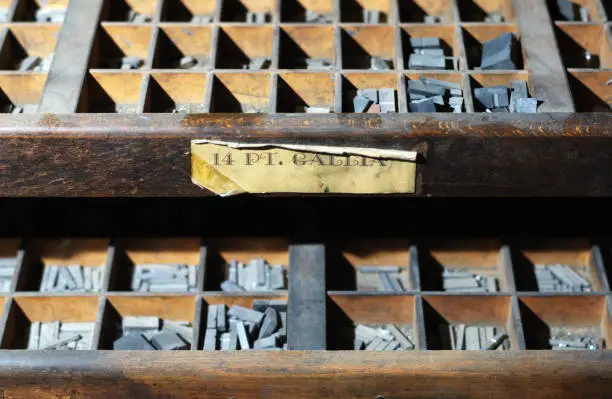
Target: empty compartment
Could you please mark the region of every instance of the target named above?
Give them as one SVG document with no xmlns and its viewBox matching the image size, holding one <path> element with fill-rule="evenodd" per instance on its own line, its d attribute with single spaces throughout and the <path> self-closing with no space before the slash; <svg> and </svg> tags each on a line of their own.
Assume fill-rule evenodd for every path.
<svg viewBox="0 0 612 399">
<path fill-rule="evenodd" d="M 0 74 L 0 112 L 9 113 L 36 113 L 47 75 L 44 73 L 28 73 L 26 74 Z"/>
<path fill-rule="evenodd" d="M 280 8 L 281 22 L 293 22 L 297 23 L 301 22 L 310 23 L 333 23 L 333 0 L 286 0 L 281 2 L 280 1 L 281 10 Z"/>
<path fill-rule="evenodd" d="M 342 69 L 361 69 L 386 70 L 395 68 L 395 57 L 396 53 L 395 48 L 394 30 L 392 27 L 376 26 L 346 26 L 341 30 L 342 53 Z"/>
<path fill-rule="evenodd" d="M 224 0 L 223 2 L 221 13 L 221 21 L 224 22 L 260 23 L 271 23 L 273 14 L 275 11 L 275 0 Z"/>
<path fill-rule="evenodd" d="M 59 239 L 39 239 L 26 242 L 26 255 L 16 287 L 17 291 L 38 291 L 46 293 L 64 293 L 69 292 L 78 293 L 103 291 L 104 272 L 108 257 L 109 239 L 84 239 L 63 238 Z"/>
<path fill-rule="evenodd" d="M 410 107 L 413 101 L 417 102 L 430 96 L 417 93 L 413 90 L 414 94 L 411 93 L 410 81 L 419 81 L 425 84 L 430 88 L 441 87 L 446 90 L 442 96 L 443 104 L 438 103 L 434 104 L 436 112 L 454 112 L 455 107 L 459 108 L 462 112 L 466 111 L 464 98 L 469 94 L 463 92 L 463 77 L 460 73 L 448 72 L 435 73 L 431 72 L 413 73 L 406 74 L 406 84 L 407 112 L 417 112 Z M 452 97 L 459 98 L 459 100 L 451 100 Z M 461 89 L 461 95 L 456 91 Z M 455 86 L 459 86 L 458 90 Z"/>
<path fill-rule="evenodd" d="M 17 4 L 14 16 L 13 21 L 18 22 L 52 22 L 61 23 L 65 16 L 69 1 L 70 0 L 56 0 L 52 1 L 38 0 L 14 0 Z M 4 7 L 9 7 L 11 2 L 2 1 L 8 4 Z"/>
<path fill-rule="evenodd" d="M 213 22 L 217 0 L 165 0 L 161 18 L 162 21 L 177 22 L 209 23 Z"/>
<path fill-rule="evenodd" d="M 604 19 L 599 10 L 598 0 L 572 0 L 568 1 L 570 7 L 559 8 L 558 4 L 563 2 L 562 1 L 552 0 L 547 0 L 548 8 L 552 19 L 556 21 L 571 21 L 594 22 L 599 22 Z M 607 0 L 602 0 L 601 2 L 604 8 L 610 4 Z M 586 16 L 586 20 L 582 19 Z M 581 9 L 585 9 L 582 12 Z"/>
<path fill-rule="evenodd" d="M 144 25 L 110 24 L 103 23 L 99 29 L 90 64 L 91 68 L 117 69 L 128 70 L 139 69 L 143 67 L 147 60 L 152 28 Z"/>
<path fill-rule="evenodd" d="M 247 237 L 228 239 L 210 242 L 207 248 L 207 255 L 204 282 L 204 290 L 209 291 L 218 291 L 224 289 L 229 292 L 252 291 L 261 292 L 286 288 L 289 265 L 289 243 L 287 239 L 281 238 L 252 238 Z M 274 283 L 270 278 L 271 266 L 282 266 L 282 278 L 274 288 L 267 283 Z M 254 276 L 259 278 L 261 273 L 254 264 L 256 260 L 263 260 L 265 276 L 262 277 L 262 284 L 255 280 Z M 232 284 L 225 283 L 221 284 L 226 281 L 231 281 Z M 235 289 L 230 290 L 231 286 Z"/>
<path fill-rule="evenodd" d="M 558 45 L 561 50 L 560 53 L 565 66 L 569 68 L 586 68 L 595 69 L 612 67 L 612 50 L 605 31 L 607 27 L 603 25 L 557 23 L 555 30 Z"/>
<path fill-rule="evenodd" d="M 383 350 L 387 351 L 396 350 L 400 351 L 413 350 L 419 347 L 419 338 L 415 307 L 415 297 L 407 295 L 370 295 L 333 293 L 329 295 L 327 314 L 327 348 L 331 350 Z M 380 328 L 386 331 L 375 332 Z"/>
<path fill-rule="evenodd" d="M 20 248 L 20 240 L 16 239 L 0 239 L 0 294 L 12 292 L 13 282 L 17 271 L 18 257 L 18 252 Z M 3 300 L 0 305 L 3 305 Z"/>
<path fill-rule="evenodd" d="M 391 89 L 394 91 L 393 102 L 394 112 L 399 112 L 398 91 L 398 76 L 394 73 L 367 73 L 356 72 L 343 74 L 341 83 L 342 87 L 342 108 L 341 112 L 349 113 L 358 112 L 367 112 L 369 107 L 375 103 L 372 99 L 364 109 L 355 108 L 355 98 L 359 90 L 368 89 L 380 90 L 381 89 Z M 380 103 L 380 97 L 379 95 L 376 103 Z M 359 103 L 356 106 L 361 107 Z"/>
<path fill-rule="evenodd" d="M 407 240 L 399 239 L 356 239 L 346 242 L 342 242 L 330 247 L 328 254 L 327 281 L 328 289 L 339 291 L 393 291 L 400 292 L 409 291 L 413 289 L 409 264 L 409 245 Z"/>
<path fill-rule="evenodd" d="M 112 0 L 105 3 L 101 19 L 103 21 L 142 23 L 152 23 L 157 9 L 157 4 L 158 0 Z"/>
<path fill-rule="evenodd" d="M 286 69 L 330 70 L 335 64 L 334 39 L 334 34 L 333 27 L 314 27 L 286 26 L 281 29 L 280 34 L 280 50 L 279 69 Z"/>
<path fill-rule="evenodd" d="M 211 39 L 211 27 L 184 25 L 186 26 L 162 26 L 158 33 L 157 42 L 153 64 L 153 68 L 166 69 L 178 69 L 193 70 L 204 69 L 209 66 L 209 59 Z"/>
<path fill-rule="evenodd" d="M 200 331 L 199 340 L 197 348 L 206 351 L 225 350 L 277 350 L 286 349 L 287 339 L 287 294 L 252 294 L 234 295 L 220 294 L 220 295 L 204 295 L 199 303 L 200 319 L 199 327 Z"/>
<path fill-rule="evenodd" d="M 212 94 L 210 106 L 210 112 L 247 113 L 269 113 L 270 89 L 270 74 L 261 72 L 259 73 L 221 73 L 215 74 L 212 84 Z"/>
<path fill-rule="evenodd" d="M 143 77 L 141 73 L 127 72 L 91 72 L 86 79 L 85 88 L 82 93 L 79 106 L 79 112 L 102 113 L 137 113 L 138 109 L 138 102 L 140 94 Z"/>
<path fill-rule="evenodd" d="M 423 306 L 425 322 L 426 348 L 430 350 L 476 350 L 518 350 L 518 337 L 513 317 L 510 297 L 506 296 L 432 295 L 425 295 L 423 302 Z M 497 336 L 498 340 L 491 340 L 492 336 Z M 506 338 L 497 334 L 505 334 Z"/>
<path fill-rule="evenodd" d="M 144 112 L 160 113 L 201 113 L 206 112 L 205 98 L 205 94 L 207 75 L 187 72 L 177 73 L 153 73 L 150 78 L 144 108 Z"/>
<path fill-rule="evenodd" d="M 519 300 L 520 311 L 527 350 L 540 350 L 544 349 L 563 350 L 590 350 L 605 349 L 610 339 L 611 330 L 610 325 L 610 316 L 604 296 L 521 296 Z"/>
<path fill-rule="evenodd" d="M 452 23 L 453 21 L 452 2 L 445 0 L 404 0 L 399 2 L 399 21 L 406 23 Z"/>
<path fill-rule="evenodd" d="M 219 69 L 246 69 L 257 70 L 270 68 L 272 59 L 273 35 L 273 27 L 268 27 L 223 26 L 219 30 L 218 45 L 216 62 L 215 66 Z"/>
<path fill-rule="evenodd" d="M 391 22 L 392 16 L 392 11 L 391 0 L 340 0 L 340 18 L 341 22 L 353 23 L 386 24 Z"/>
<path fill-rule="evenodd" d="M 570 86 L 574 100 L 576 111 L 581 112 L 610 112 L 612 109 L 612 71 L 570 71 L 568 75 Z"/>
<path fill-rule="evenodd" d="M 511 22 L 515 20 L 515 16 L 512 4 L 512 0 L 458 0 L 458 7 L 461 21 L 466 22 L 481 22 L 494 23 Z"/>
<path fill-rule="evenodd" d="M 533 89 L 531 83 L 528 79 L 528 72 L 518 72 L 510 73 L 491 71 L 492 72 L 480 73 L 473 73 L 469 74 L 472 91 L 475 112 L 486 112 L 487 107 L 476 98 L 474 90 L 478 88 L 486 88 L 498 86 L 503 86 L 508 88 L 508 95 L 510 99 L 510 83 L 513 81 L 526 81 L 527 83 L 529 97 L 533 93 Z M 539 101 L 538 106 L 541 104 Z"/>
<path fill-rule="evenodd" d="M 277 100 L 277 112 L 282 113 L 330 113 L 334 108 L 334 75 L 330 73 L 280 73 L 278 77 Z"/>
<path fill-rule="evenodd" d="M 419 25 L 408 25 L 402 27 L 401 36 L 402 34 L 402 46 L 404 59 L 405 69 L 436 69 L 459 70 L 459 62 L 458 58 L 453 59 L 448 57 L 458 57 L 460 53 L 456 37 L 454 26 L 446 25 L 442 26 L 438 25 L 431 26 Z M 411 64 L 411 56 L 415 53 L 424 52 L 421 49 L 412 47 L 411 39 L 418 39 L 420 38 L 438 38 L 440 46 L 425 50 L 425 51 L 432 50 L 442 50 L 442 54 L 429 54 L 425 53 L 426 56 L 441 57 L 446 57 L 442 63 L 430 62 L 430 66 L 426 65 L 415 67 Z M 423 62 L 414 62 L 419 66 Z"/>
<path fill-rule="evenodd" d="M 32 25 L 23 24 L 19 25 L 13 25 L 8 29 L 6 37 L 0 53 L 0 69 L 5 70 L 15 70 L 23 72 L 48 72 L 50 68 L 60 28 L 60 25 Z"/>
<path fill-rule="evenodd" d="M 55 349 L 90 350 L 96 348 L 94 333 L 99 301 L 97 296 L 57 296 L 55 297 L 16 297 L 12 299 L 8 311 L 6 328 L 2 340 L 2 349 L 15 349 L 48 350 Z"/>
<path fill-rule="evenodd" d="M 516 70 L 523 70 L 525 63 L 520 42 L 520 37 L 516 25 L 511 24 L 497 25 L 492 25 L 482 24 L 480 25 L 463 25 L 462 32 L 465 45 L 468 69 L 480 69 L 482 60 L 483 44 L 488 41 L 495 39 L 506 33 L 512 33 L 516 42 L 512 55 Z"/>
<path fill-rule="evenodd" d="M 577 292 L 602 291 L 603 287 L 596 266 L 593 261 L 591 248 L 587 240 L 563 241 L 545 241 L 537 245 L 533 242 L 525 246 L 518 246 L 514 251 L 512 258 L 514 273 L 518 291 L 543 292 Z"/>
<path fill-rule="evenodd" d="M 185 350 L 191 349 L 196 341 L 196 328 L 194 327 L 196 314 L 196 297 L 192 296 L 111 296 L 105 301 L 100 334 L 99 350 L 151 350 L 162 349 Z M 171 337 L 164 337 L 163 341 L 155 336 L 161 332 L 168 332 Z"/>
<path fill-rule="evenodd" d="M 500 253 L 501 244 L 496 240 L 462 240 L 439 243 L 418 247 L 418 264 L 422 291 L 444 291 L 454 293 L 477 293 L 506 292 L 510 290 L 507 278 L 506 267 Z"/>
<path fill-rule="evenodd" d="M 152 238 L 150 239 L 128 239 L 119 241 L 115 249 L 108 291 L 164 292 L 181 293 L 198 291 L 198 281 L 201 277 L 200 262 L 200 240 L 196 238 Z"/>
</svg>

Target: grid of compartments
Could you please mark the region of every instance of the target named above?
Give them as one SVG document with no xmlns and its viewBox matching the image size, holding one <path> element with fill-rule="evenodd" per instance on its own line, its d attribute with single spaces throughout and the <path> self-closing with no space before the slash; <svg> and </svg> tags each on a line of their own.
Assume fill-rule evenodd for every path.
<svg viewBox="0 0 612 399">
<path fill-rule="evenodd" d="M 612 12 L 609 2 L 604 1 L 600 2 L 591 0 L 572 1 L 573 9 L 562 13 L 552 2 L 548 4 L 551 16 L 555 24 L 554 29 L 562 60 L 567 72 L 571 90 L 575 100 L 576 110 L 580 112 L 608 112 L 612 103 L 612 25 L 609 18 Z"/>
<path fill-rule="evenodd" d="M 55 52 L 55 48 L 58 41 L 63 19 L 67 10 L 69 0 L 61 0 L 50 2 L 39 0 L 2 0 L 0 4 L 0 14 L 2 33 L 0 37 L 0 108 L 2 113 L 36 113 Z"/>
<path fill-rule="evenodd" d="M 113 342 L 120 337 L 123 317 L 156 317 L 165 322 L 189 323 L 194 337 L 188 337 L 192 349 L 203 348 L 203 333 L 207 327 L 207 313 L 209 305 L 225 304 L 228 310 L 233 304 L 252 309 L 255 300 L 287 301 L 286 280 L 281 288 L 228 293 L 221 290 L 221 283 L 227 279 L 227 264 L 233 260 L 247 264 L 254 259 L 264 259 L 266 263 L 282 266 L 285 279 L 289 268 L 289 242 L 282 239 L 247 238 L 239 240 L 227 239 L 204 246 L 198 238 L 155 238 L 118 240 L 112 243 L 108 239 L 72 238 L 26 240 L 20 244 L 19 240 L 3 240 L 0 249 L 3 265 L 13 262 L 12 277 L 7 273 L 2 300 L 5 309 L 3 349 L 31 349 L 29 337 L 34 325 L 59 322 L 72 327 L 72 323 L 92 323 L 91 340 L 84 349 L 100 350 L 113 349 Z M 195 272 L 195 289 L 178 290 L 170 284 L 156 290 L 141 290 L 133 283 L 143 275 L 139 269 L 145 268 L 163 271 L 177 265 L 194 266 Z M 99 289 L 82 289 L 64 286 L 62 272 L 51 277 L 50 269 L 66 269 L 82 267 L 86 282 L 88 274 L 84 269 L 99 269 L 100 281 Z M 169 279 L 165 276 L 150 276 L 151 282 Z M 46 288 L 49 281 L 54 281 L 56 289 Z"/>
<path fill-rule="evenodd" d="M 211 0 L 200 1 L 178 0 L 113 0 L 106 3 L 94 43 L 85 83 L 79 101 L 77 112 L 162 113 L 289 113 L 318 112 L 347 113 L 356 112 L 353 100 L 359 89 L 389 88 L 394 90 L 393 104 L 396 112 L 403 113 L 413 111 L 406 91 L 410 81 L 429 78 L 440 80 L 461 87 L 463 100 L 457 112 L 484 112 L 486 107 L 475 97 L 474 90 L 484 87 L 509 86 L 511 81 L 526 81 L 530 96 L 535 92 L 533 77 L 528 71 L 529 60 L 522 48 L 517 13 L 510 0 L 290 0 L 283 1 Z M 609 111 L 610 86 L 610 28 L 599 0 L 584 1 L 592 15 L 592 22 L 586 23 L 554 21 L 557 36 L 568 71 L 571 88 L 578 111 Z M 501 70 L 480 70 L 483 43 L 510 32 L 517 39 L 515 68 Z M 427 68 L 410 69 L 411 39 L 439 37 L 441 50 L 448 59 L 443 70 Z M 588 48 L 598 69 L 583 70 L 579 61 Z M 436 112 L 453 112 L 454 108 L 441 102 L 436 108 Z M 383 68 L 373 69 L 373 57 L 387 65 Z M 365 16 L 369 12 L 376 12 L 376 19 Z M 583 102 L 585 93 L 591 101 Z"/>
<path fill-rule="evenodd" d="M 375 328 L 393 325 L 405 332 L 412 345 L 409 350 L 449 350 L 453 348 L 450 326 L 493 328 L 507 335 L 507 350 L 552 349 L 550 339 L 567 340 L 557 334 L 582 334 L 595 342 L 593 349 L 608 349 L 612 338 L 612 296 L 608 285 L 612 274 L 611 251 L 590 244 L 588 240 L 532 240 L 527 244 L 519 243 L 505 244 L 495 239 L 450 239 L 422 242 L 405 239 L 359 239 L 331 242 L 321 246 L 296 245 L 301 247 L 317 247 L 324 255 L 314 263 L 294 254 L 296 244 L 287 239 L 258 237 L 203 240 L 196 238 L 150 238 L 121 240 L 68 238 L 24 240 L 2 239 L 0 250 L 2 277 L 8 281 L 0 298 L 4 308 L 0 326 L 2 349 L 26 349 L 33 324 L 59 321 L 63 323 L 91 323 L 94 327 L 89 349 L 109 351 L 120 334 L 121 320 L 127 316 L 150 316 L 189 323 L 194 327 L 190 350 L 203 350 L 209 306 L 223 304 L 253 307 L 255 299 L 289 301 L 287 339 L 301 331 L 291 329 L 291 323 L 308 316 L 292 319 L 291 310 L 304 298 L 311 298 L 319 288 L 297 284 L 318 269 L 322 278 L 320 292 L 327 310 L 311 313 L 309 329 L 324 329 L 322 347 L 328 350 L 354 350 L 357 326 Z M 284 265 L 287 275 L 287 288 L 270 291 L 229 292 L 221 290 L 221 283 L 228 278 L 227 264 L 232 260 L 246 263 L 253 258 L 263 258 L 270 264 Z M 135 265 L 182 264 L 197 266 L 196 290 L 183 292 L 133 292 Z M 101 268 L 100 292 L 40 292 L 46 268 L 51 265 L 59 268 L 77 265 L 87 268 Z M 578 272 L 589 283 L 579 290 L 550 292 L 540 280 L 538 268 L 561 266 Z M 444 277 L 452 270 L 496 282 L 490 291 L 452 290 Z M 378 273 L 391 267 L 398 269 L 392 276 L 399 282 L 392 290 L 380 284 Z M 14 275 L 3 273 L 10 258 L 14 260 Z"/>
<path fill-rule="evenodd" d="M 356 336 L 355 325 L 374 327 L 391 324 L 411 326 L 415 350 L 451 350 L 454 344 L 450 332 L 450 326 L 493 328 L 498 332 L 507 334 L 508 350 L 552 349 L 549 339 L 558 338 L 555 334 L 590 334 L 605 345 L 610 338 L 611 315 L 608 279 L 610 275 L 607 252 L 589 245 L 587 241 L 555 241 L 543 240 L 537 243 L 506 245 L 495 239 L 452 239 L 421 243 L 410 243 L 406 240 L 370 239 L 331 244 L 328 249 L 328 323 L 333 322 L 333 327 L 329 329 L 327 344 L 329 350 L 351 350 Z M 540 288 L 536 280 L 537 267 L 563 265 L 579 271 L 591 284 L 584 292 L 551 292 Z M 494 289 L 488 292 L 466 288 L 455 290 L 447 283 L 458 280 L 444 277 L 452 271 L 464 275 L 483 277 L 495 282 Z M 400 281 L 401 292 L 392 292 L 379 281 L 372 269 L 389 270 L 390 265 L 400 270 L 391 274 Z"/>
</svg>

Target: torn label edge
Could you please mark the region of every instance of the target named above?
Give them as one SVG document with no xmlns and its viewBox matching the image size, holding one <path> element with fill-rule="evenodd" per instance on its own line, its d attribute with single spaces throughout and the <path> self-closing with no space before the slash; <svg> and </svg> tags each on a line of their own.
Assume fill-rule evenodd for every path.
<svg viewBox="0 0 612 399">
<path fill-rule="evenodd" d="M 298 151 L 320 153 L 336 155 L 343 155 L 347 154 L 363 156 L 373 158 L 389 159 L 413 162 L 417 162 L 418 152 L 414 151 L 388 149 L 355 147 L 315 145 L 275 143 L 243 143 L 213 140 L 203 139 L 196 140 L 192 140 L 192 144 L 200 145 L 207 144 L 220 145 L 235 149 L 262 148 L 280 148 Z"/>
</svg>

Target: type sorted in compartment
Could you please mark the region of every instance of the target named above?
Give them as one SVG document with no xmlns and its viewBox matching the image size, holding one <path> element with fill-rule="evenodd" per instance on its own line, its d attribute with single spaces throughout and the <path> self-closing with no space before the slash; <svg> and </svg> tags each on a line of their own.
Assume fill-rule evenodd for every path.
<svg viewBox="0 0 612 399">
<path fill-rule="evenodd" d="M 253 305 L 259 310 L 251 309 L 236 305 L 231 306 L 229 311 L 224 304 L 214 305 L 209 306 L 207 316 L 207 324 L 204 339 L 204 351 L 222 350 L 226 351 L 255 349 L 260 350 L 280 350 L 287 349 L 287 301 L 273 300 L 254 300 Z"/>
<path fill-rule="evenodd" d="M 11 292 L 12 281 L 17 263 L 17 258 L 0 258 L 0 292 Z"/>
<path fill-rule="evenodd" d="M 474 89 L 474 95 L 475 99 L 486 112 L 491 113 L 512 113 L 516 112 L 521 113 L 536 113 L 539 105 L 538 100 L 529 96 L 527 84 L 525 81 L 510 81 L 510 88 L 503 86 L 497 86 L 478 88 Z"/>
<path fill-rule="evenodd" d="M 489 23 L 502 23 L 506 21 L 502 12 L 496 11 L 498 12 L 489 12 L 486 16 L 485 15 L 484 22 Z"/>
<path fill-rule="evenodd" d="M 332 17 L 326 14 L 316 12 L 316 11 L 311 10 L 307 9 L 304 18 L 305 22 L 312 23 L 332 23 L 333 21 Z"/>
<path fill-rule="evenodd" d="M 193 333 L 193 328 L 190 322 L 182 321 L 163 320 L 154 316 L 124 316 L 122 322 L 121 337 L 115 340 L 113 344 L 113 350 L 184 350 L 189 349 L 192 341 Z"/>
<path fill-rule="evenodd" d="M 196 57 L 187 55 L 182 57 L 177 64 L 177 68 L 189 70 L 206 68 L 209 62 L 208 57 L 202 56 L 204 57 Z"/>
<path fill-rule="evenodd" d="M 543 265 L 537 264 L 535 267 L 535 273 L 539 291 L 542 292 L 589 292 L 593 290 L 589 281 L 586 277 L 586 268 L 575 268 L 559 264 Z"/>
<path fill-rule="evenodd" d="M 360 275 L 358 280 L 360 283 L 359 289 L 366 289 L 371 286 L 373 288 L 378 291 L 387 292 L 405 292 L 406 288 L 405 283 L 400 276 L 403 271 L 403 269 L 398 266 L 360 266 L 358 269 Z"/>
<path fill-rule="evenodd" d="M 132 291 L 149 292 L 193 292 L 197 290 L 197 282 L 196 278 L 197 270 L 197 265 L 175 264 L 141 264 L 136 266 L 135 264 L 131 287 Z"/>
<path fill-rule="evenodd" d="M 149 23 L 153 21 L 153 20 L 152 16 L 140 13 L 133 10 L 129 10 L 127 14 L 127 21 L 129 22 L 138 24 L 139 23 Z"/>
<path fill-rule="evenodd" d="M 463 105 L 464 101 L 463 92 L 459 84 L 421 76 L 419 80 L 409 80 L 407 83 L 407 94 L 409 102 L 409 110 L 412 112 L 427 112 L 450 111 L 460 114 L 463 110 Z"/>
<path fill-rule="evenodd" d="M 400 326 L 392 324 L 380 325 L 372 325 L 356 324 L 355 331 L 354 350 L 393 351 L 400 351 L 415 350 L 412 327 L 408 326 Z"/>
<path fill-rule="evenodd" d="M 285 267 L 282 265 L 270 265 L 262 258 L 254 258 L 247 264 L 234 260 L 230 261 L 227 265 L 226 273 L 227 279 L 221 283 L 221 289 L 226 292 L 237 292 L 248 291 L 261 292 L 278 290 L 286 288 L 285 279 Z"/>
<path fill-rule="evenodd" d="M 103 267 L 84 267 L 80 265 L 46 265 L 44 269 L 39 291 L 42 292 L 99 292 L 102 290 L 103 276 Z"/>
<path fill-rule="evenodd" d="M 38 56 L 30 55 L 21 60 L 18 66 L 18 71 L 26 71 L 45 72 L 49 71 L 52 61 L 54 57 L 54 53 L 49 53 L 45 58 Z"/>
<path fill-rule="evenodd" d="M 395 88 L 381 88 L 379 89 L 359 89 L 353 99 L 354 112 L 359 113 L 365 113 L 363 112 L 373 113 L 373 105 L 379 105 L 378 113 L 392 113 L 396 112 Z"/>
<path fill-rule="evenodd" d="M 550 330 L 550 336 L 549 343 L 552 350 L 597 350 L 605 348 L 605 342 L 599 333 L 598 328 L 587 327 L 585 328 L 575 328 L 553 327 Z"/>
<path fill-rule="evenodd" d="M 475 293 L 484 293 L 499 292 L 499 283 L 497 278 L 493 277 L 488 277 L 463 268 L 445 268 L 442 275 L 443 281 L 443 287 L 445 291 L 450 292 Z M 493 272 L 495 270 L 490 268 L 489 272 Z"/>
<path fill-rule="evenodd" d="M 506 350 L 510 349 L 510 343 L 507 333 L 493 326 L 483 326 L 460 324 L 448 326 L 450 339 L 451 349 L 456 350 Z"/>
<path fill-rule="evenodd" d="M 480 69 L 485 70 L 513 70 L 517 69 L 517 60 L 519 55 L 518 46 L 518 42 L 513 33 L 508 32 L 500 35 L 493 39 L 482 44 L 482 55 Z"/>
<path fill-rule="evenodd" d="M 69 322 L 54 321 L 50 322 L 32 322 L 30 326 L 27 350 L 85 350 L 96 349 L 91 347 L 95 323 L 91 322 Z"/>
<path fill-rule="evenodd" d="M 556 5 L 558 14 L 566 21 L 573 21 L 590 22 L 590 17 L 588 9 L 582 5 L 576 4 L 569 0 L 556 0 Z"/>
<path fill-rule="evenodd" d="M 412 53 L 409 55 L 408 64 L 408 69 L 417 70 L 439 70 L 452 69 L 446 67 L 452 66 L 454 70 L 458 70 L 458 58 L 453 56 L 446 56 L 442 47 L 440 39 L 437 37 L 414 37 L 410 39 L 410 45 L 412 49 Z M 451 61 L 451 65 L 447 63 Z"/>
<path fill-rule="evenodd" d="M 67 11 L 67 9 L 63 7 L 56 7 L 49 6 L 45 7 L 42 7 L 36 10 L 35 16 L 36 22 L 51 23 L 61 23 L 64 21 Z"/>
<path fill-rule="evenodd" d="M 369 24 L 373 24 L 386 23 L 386 15 L 380 11 L 375 9 L 368 9 L 364 8 L 362 11 L 363 21 L 364 23 Z"/>
</svg>

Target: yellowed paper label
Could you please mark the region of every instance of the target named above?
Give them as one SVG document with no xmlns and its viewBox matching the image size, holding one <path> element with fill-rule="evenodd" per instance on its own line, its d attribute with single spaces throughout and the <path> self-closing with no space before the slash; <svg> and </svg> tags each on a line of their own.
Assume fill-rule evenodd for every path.
<svg viewBox="0 0 612 399">
<path fill-rule="evenodd" d="M 221 196 L 227 196 L 244 193 L 313 193 L 362 194 L 390 194 L 415 192 L 416 152 L 384 149 L 297 145 L 273 143 L 261 144 L 250 144 L 205 140 L 193 140 L 191 146 L 192 180 L 194 184 L 207 189 Z"/>
</svg>

